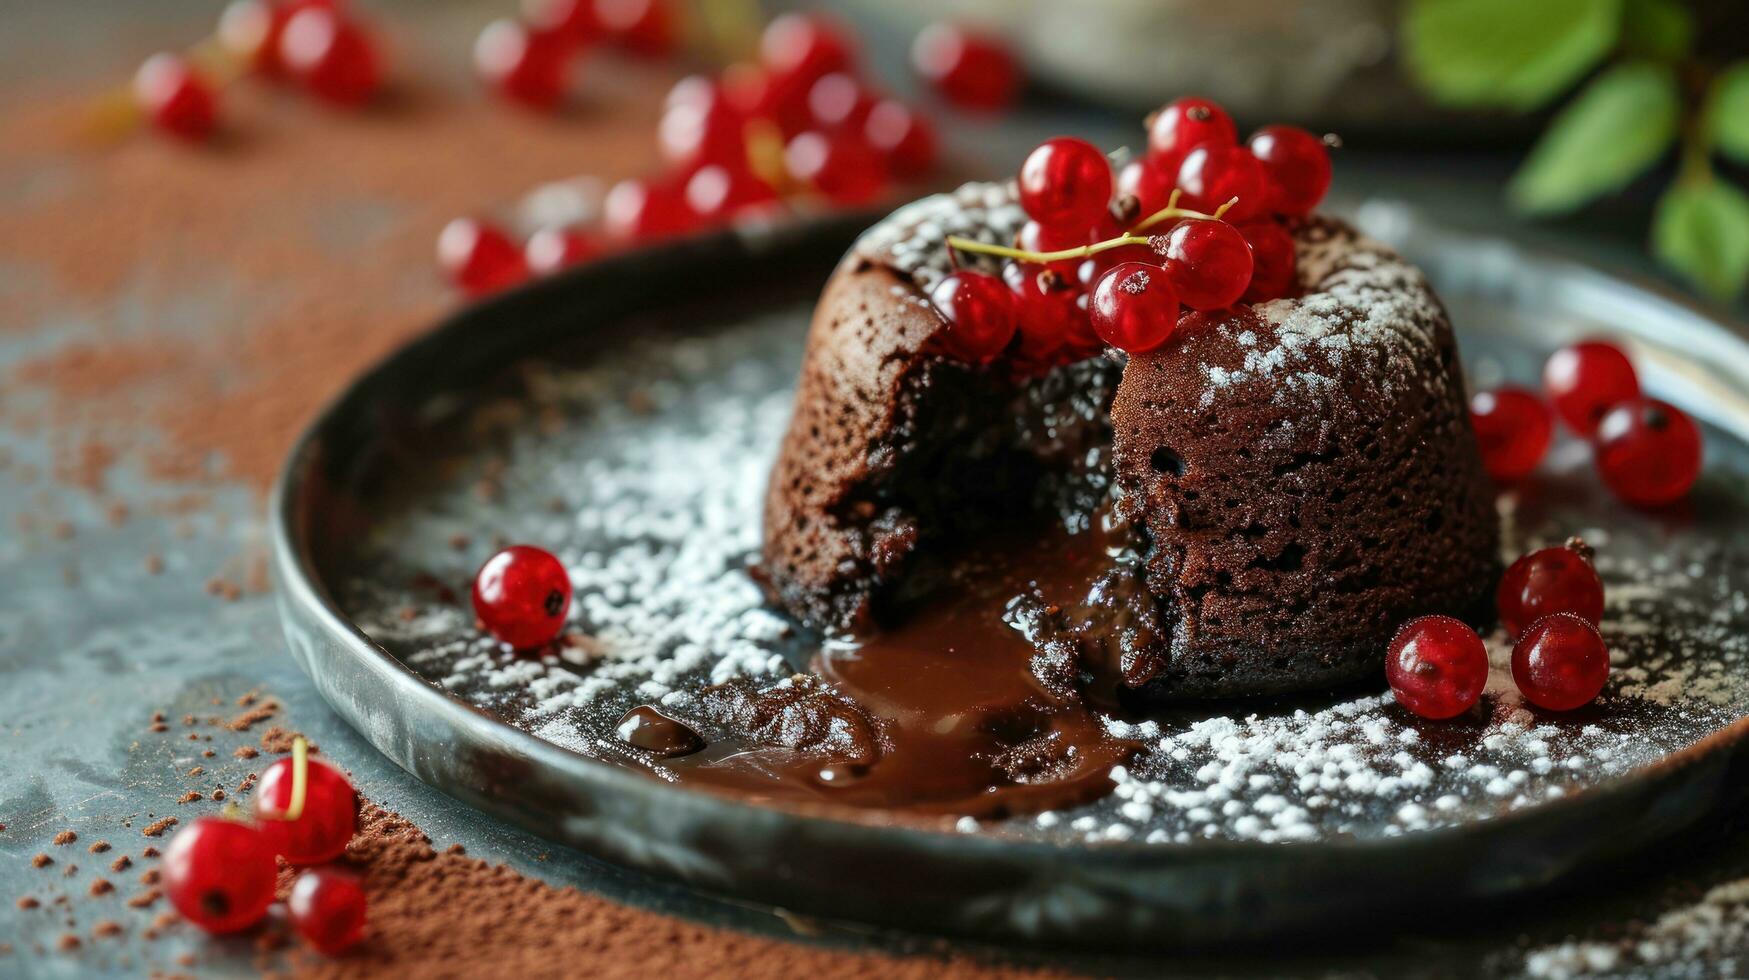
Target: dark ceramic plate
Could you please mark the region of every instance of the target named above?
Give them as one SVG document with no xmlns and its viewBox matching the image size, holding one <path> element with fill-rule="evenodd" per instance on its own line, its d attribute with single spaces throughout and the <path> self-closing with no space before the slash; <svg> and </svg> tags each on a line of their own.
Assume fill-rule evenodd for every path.
<svg viewBox="0 0 1749 980">
<path fill-rule="evenodd" d="M 1124 730 L 1149 745 L 1108 799 L 1076 810 L 997 822 L 907 823 L 827 803 L 768 807 L 669 784 L 616 749 L 608 730 L 626 706 L 656 700 L 683 709 L 700 686 L 729 677 L 779 678 L 812 650 L 759 605 L 741 567 L 757 544 L 758 489 L 783 421 L 811 299 L 864 218 L 690 241 L 607 260 L 463 311 L 359 380 L 299 442 L 276 489 L 274 539 L 283 618 L 291 649 L 333 707 L 398 765 L 460 799 L 563 843 L 720 894 L 816 916 L 1011 942 L 1152 948 L 1245 943 L 1359 921 L 1379 922 L 1555 886 L 1696 830 L 1742 802 L 1749 772 L 1749 598 L 1749 345 L 1699 312 L 1642 288 L 1499 242 L 1450 236 L 1389 205 L 1369 204 L 1360 219 L 1423 264 L 1451 308 L 1474 382 L 1532 381 L 1548 349 L 1585 334 L 1609 333 L 1631 344 L 1649 387 L 1708 423 L 1708 472 L 1687 506 L 1658 516 L 1626 512 L 1600 491 L 1580 443 L 1559 442 L 1540 475 L 1504 499 L 1511 551 L 1582 532 L 1596 545 L 1611 598 L 1605 625 L 1616 667 L 1599 704 L 1571 716 L 1542 715 L 1519 702 L 1499 658 L 1482 709 L 1452 723 L 1422 724 L 1372 689 L 1288 702 L 1175 709 Z M 536 657 L 516 657 L 479 639 L 466 609 L 466 583 L 497 537 L 538 541 L 560 552 L 578 584 L 574 618 L 589 638 Z"/>
</svg>

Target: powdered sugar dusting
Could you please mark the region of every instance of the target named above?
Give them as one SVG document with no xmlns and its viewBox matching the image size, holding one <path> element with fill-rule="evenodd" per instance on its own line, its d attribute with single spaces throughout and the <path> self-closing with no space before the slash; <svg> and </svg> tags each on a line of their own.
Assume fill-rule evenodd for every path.
<svg viewBox="0 0 1749 980">
<path fill-rule="evenodd" d="M 1011 245 L 1028 218 L 1016 201 L 1016 191 L 1011 184 L 970 182 L 949 193 L 936 194 L 909 203 L 867 230 L 853 250 L 910 277 L 925 292 L 952 269 L 945 241 L 953 235 L 992 244 Z M 994 271 L 1000 263 L 991 257 L 967 253 L 959 256 L 961 266 Z"/>
</svg>

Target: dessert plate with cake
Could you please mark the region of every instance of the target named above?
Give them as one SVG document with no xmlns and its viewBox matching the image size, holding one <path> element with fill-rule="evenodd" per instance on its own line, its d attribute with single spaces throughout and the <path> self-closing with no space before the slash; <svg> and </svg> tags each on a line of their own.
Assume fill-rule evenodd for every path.
<svg viewBox="0 0 1749 980">
<path fill-rule="evenodd" d="M 276 497 L 276 558 L 290 646 L 332 704 L 394 761 L 449 793 L 562 842 L 722 894 L 817 916 L 1024 942 L 1160 947 L 1241 942 L 1441 908 L 1486 915 L 1488 901 L 1557 885 L 1707 825 L 1742 802 L 1749 657 L 1749 346 L 1723 324 L 1643 288 L 1502 242 L 1447 233 L 1388 203 L 1323 213 L 1331 156 L 1319 138 L 1269 126 L 1242 144 L 1218 105 L 1182 98 L 1152 116 L 1144 148 L 1125 158 L 1065 136 L 1034 149 L 1013 179 L 969 184 L 876 218 L 743 230 L 612 257 L 465 311 L 358 381 L 315 425 L 290 459 Z"/>
</svg>

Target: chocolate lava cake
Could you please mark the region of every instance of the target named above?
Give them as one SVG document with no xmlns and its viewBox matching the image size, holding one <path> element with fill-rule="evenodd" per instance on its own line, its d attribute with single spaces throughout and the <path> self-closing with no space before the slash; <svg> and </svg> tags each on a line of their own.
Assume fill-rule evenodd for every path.
<svg viewBox="0 0 1749 980">
<path fill-rule="evenodd" d="M 941 585 L 956 553 L 991 538 L 1083 541 L 1094 553 L 1091 573 L 1065 577 L 1041 550 L 1037 578 L 1024 578 L 1004 618 L 1039 649 L 1034 671 L 1051 683 L 1157 700 L 1227 697 L 1323 688 L 1378 674 L 1390 633 L 1413 615 L 1446 613 L 1479 620 L 1497 574 L 1498 519 L 1466 411 L 1463 379 L 1448 315 L 1417 268 L 1341 221 L 1317 215 L 1291 222 L 1299 279 L 1292 297 L 1209 312 L 1187 312 L 1165 345 L 1134 356 L 1112 350 L 1036 375 L 942 357 L 930 341 L 945 322 L 925 297 L 950 270 L 948 235 L 1007 245 L 1026 221 L 1011 184 L 971 184 L 906 206 L 864 234 L 828 281 L 813 318 L 793 418 L 774 468 L 766 502 L 762 578 L 774 601 L 807 627 L 830 633 L 867 633 L 894 624 Z M 988 256 L 963 255 L 959 267 L 995 271 Z"/>
</svg>

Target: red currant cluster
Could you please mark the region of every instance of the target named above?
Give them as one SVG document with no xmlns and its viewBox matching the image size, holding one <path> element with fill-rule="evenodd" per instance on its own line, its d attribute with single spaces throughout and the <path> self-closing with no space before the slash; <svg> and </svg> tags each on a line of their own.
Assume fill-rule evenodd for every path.
<svg viewBox="0 0 1749 980">
<path fill-rule="evenodd" d="M 1472 423 L 1478 437 L 1484 464 L 1492 478 L 1505 483 L 1521 479 L 1537 467 L 1550 445 L 1555 413 L 1574 434 L 1591 442 L 1598 475 L 1615 495 L 1632 506 L 1649 509 L 1668 505 L 1684 498 L 1698 478 L 1704 458 L 1700 430 L 1684 412 L 1664 402 L 1644 397 L 1632 362 L 1617 346 L 1591 339 L 1560 349 L 1545 364 L 1543 384 L 1554 413 L 1534 391 L 1511 386 L 1475 394 L 1470 403 Z"/>
<path fill-rule="evenodd" d="M 475 68 L 486 83 L 508 100 L 543 112 L 556 108 L 565 97 L 573 64 L 587 49 L 602 44 L 635 54 L 656 57 L 668 55 L 678 46 L 677 19 L 670 0 L 548 0 L 531 5 L 524 20 L 503 19 L 488 25 L 477 39 L 473 52 Z"/>
<path fill-rule="evenodd" d="M 185 918 L 209 933 L 222 934 L 245 930 L 262 921 L 274 901 L 279 859 L 297 867 L 325 864 L 341 856 L 356 829 L 357 795 L 346 776 L 335 767 L 308 757 L 308 745 L 299 736 L 291 758 L 279 760 L 265 770 L 255 788 L 253 821 L 246 821 L 234 809 L 226 815 L 200 817 L 176 833 L 165 852 L 163 874 L 166 895 Z M 366 912 L 364 891 L 354 876 L 332 868 L 313 868 L 298 875 L 287 904 L 291 925 L 313 947 L 331 956 L 342 952 L 362 938 Z"/>
<path fill-rule="evenodd" d="M 1575 537 L 1562 546 L 1541 549 L 1521 557 L 1507 570 L 1496 591 L 1496 604 L 1503 627 L 1515 643 L 1510 664 L 1515 683 L 1526 700 L 1549 711 L 1569 711 L 1592 702 L 1600 693 L 1609 673 L 1609 652 L 1598 630 L 1604 608 L 1604 588 L 1591 562 L 1592 551 Z M 1410 621 L 1397 633 L 1386 653 L 1386 677 L 1398 701 L 1411 711 L 1429 719 L 1448 719 L 1469 710 L 1478 700 L 1488 677 L 1489 661 L 1485 645 L 1474 629 L 1450 616 L 1426 616 Z"/>
<path fill-rule="evenodd" d="M 949 355 L 973 363 L 986 363 L 1014 347 L 1013 363 L 1025 372 L 1083 358 L 1107 345 L 1135 354 L 1163 345 L 1177 327 L 1180 310 L 1215 310 L 1289 295 L 1296 282 L 1295 246 L 1284 222 L 1304 217 L 1321 201 L 1331 180 L 1331 164 L 1324 141 L 1301 128 L 1266 126 L 1240 146 L 1231 117 L 1205 99 L 1183 98 L 1150 117 L 1147 153 L 1114 175 L 1106 154 L 1082 139 L 1051 138 L 1028 154 L 1018 176 L 1019 202 L 1028 216 L 1012 248 L 951 237 L 949 246 L 960 251 L 998 255 L 1011 260 L 1000 278 L 973 271 L 957 271 L 936 285 L 930 298 L 947 323 L 938 340 Z M 1168 221 L 1177 221 L 1162 234 L 1141 234 Z"/>
<path fill-rule="evenodd" d="M 542 230 L 519 250 L 504 231 L 474 219 L 459 219 L 440 236 L 439 261 L 447 277 L 471 294 L 489 292 L 588 258 L 608 247 L 620 247 L 744 221 L 770 220 L 794 200 L 806 199 L 837 207 L 863 206 L 887 194 L 892 179 L 912 179 L 934 166 L 937 139 L 930 121 L 910 106 L 881 92 L 858 73 L 856 47 L 847 29 L 820 15 L 786 14 L 770 22 L 762 33 L 759 64 L 733 64 L 715 77 L 693 76 L 680 80 L 668 94 L 658 128 L 659 151 L 669 170 L 655 177 L 626 179 L 613 186 L 602 200 L 600 229 L 591 234 L 572 227 Z"/>
<path fill-rule="evenodd" d="M 184 140 L 203 141 L 213 133 L 218 119 L 218 93 L 225 83 L 242 74 L 253 74 L 272 81 L 295 85 L 327 103 L 351 107 L 370 101 L 381 85 L 381 66 L 376 44 L 368 30 L 345 10 L 342 0 L 234 0 L 222 13 L 214 40 L 197 47 L 189 57 L 164 52 L 150 57 L 141 67 L 134 78 L 131 107 L 161 131 Z"/>
<path fill-rule="evenodd" d="M 503 643 L 517 649 L 530 649 L 542 646 L 556 638 L 564 626 L 572 597 L 571 583 L 566 569 L 552 553 L 533 546 L 518 545 L 503 549 L 487 560 L 477 573 L 472 589 L 472 602 L 480 625 Z"/>
</svg>

